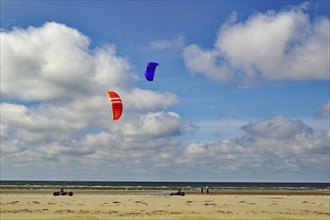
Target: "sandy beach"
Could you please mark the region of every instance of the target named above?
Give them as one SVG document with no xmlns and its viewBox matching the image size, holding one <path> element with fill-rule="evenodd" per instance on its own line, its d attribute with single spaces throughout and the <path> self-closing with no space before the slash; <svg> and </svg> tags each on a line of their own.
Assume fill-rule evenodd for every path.
<svg viewBox="0 0 330 220">
<path fill-rule="evenodd" d="M 0 220 L 15 219 L 79 219 L 83 220 L 110 219 L 204 219 L 269 219 L 273 220 L 280 219 L 330 219 L 330 213 L 329 207 L 330 203 L 330 195 L 323 193 L 300 193 L 270 192 L 246 192 L 214 193 L 210 195 L 202 195 L 198 193 L 188 193 L 184 196 L 172 196 L 155 192 L 123 191 L 125 192 L 102 190 L 75 190 L 73 196 L 60 196 L 56 197 L 52 195 L 53 191 L 45 189 L 41 190 L 26 190 L 2 189 L 0 194 L 1 202 L 1 207 L 0 212 L 1 216 Z"/>
</svg>

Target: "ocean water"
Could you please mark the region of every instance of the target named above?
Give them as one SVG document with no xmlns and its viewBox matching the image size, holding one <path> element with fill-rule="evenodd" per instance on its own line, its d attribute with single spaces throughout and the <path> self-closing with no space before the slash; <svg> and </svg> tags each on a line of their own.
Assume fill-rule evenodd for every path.
<svg viewBox="0 0 330 220">
<path fill-rule="evenodd" d="M 212 191 L 249 191 L 247 190 L 256 191 L 313 191 L 330 192 L 330 183 L 283 183 L 275 182 L 277 183 L 263 182 L 161 182 L 117 181 L 22 181 L 0 180 L 0 189 L 58 189 L 62 188 L 71 189 L 83 189 L 114 190 L 142 190 L 171 191 L 180 189 L 186 191 L 200 191 L 202 187 L 207 187 Z"/>
</svg>

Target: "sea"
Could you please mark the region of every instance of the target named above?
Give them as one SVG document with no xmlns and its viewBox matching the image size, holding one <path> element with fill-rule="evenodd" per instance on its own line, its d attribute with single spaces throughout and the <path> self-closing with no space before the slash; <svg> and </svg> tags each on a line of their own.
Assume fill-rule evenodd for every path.
<svg viewBox="0 0 330 220">
<path fill-rule="evenodd" d="M 182 191 L 200 192 L 202 187 L 205 189 L 207 188 L 212 191 L 237 191 L 297 191 L 301 192 L 308 191 L 328 193 L 330 194 L 330 183 L 301 183 L 275 182 L 277 183 L 269 182 L 166 182 L 146 181 L 148 182 L 140 181 L 31 181 L 23 180 L 25 181 L 11 180 L 0 180 L 0 190 L 3 189 L 58 189 L 62 188 L 69 189 L 106 190 L 124 190 L 147 191 L 175 191 L 179 189 Z"/>
</svg>

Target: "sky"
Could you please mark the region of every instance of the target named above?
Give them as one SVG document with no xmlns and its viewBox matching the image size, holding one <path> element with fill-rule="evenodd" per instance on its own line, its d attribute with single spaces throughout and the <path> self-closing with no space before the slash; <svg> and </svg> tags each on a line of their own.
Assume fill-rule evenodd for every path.
<svg viewBox="0 0 330 220">
<path fill-rule="evenodd" d="M 149 181 L 284 182 L 330 182 L 329 78 L 329 41 L 329 1 L 87 1 L 28 1 L 1 0 L 1 180 Z M 123 101 L 123 115 L 116 122 L 112 118 L 112 110 L 105 91 L 116 91 Z M 145 80 L 144 69 L 148 61 L 159 62 L 153 82 Z"/>
</svg>

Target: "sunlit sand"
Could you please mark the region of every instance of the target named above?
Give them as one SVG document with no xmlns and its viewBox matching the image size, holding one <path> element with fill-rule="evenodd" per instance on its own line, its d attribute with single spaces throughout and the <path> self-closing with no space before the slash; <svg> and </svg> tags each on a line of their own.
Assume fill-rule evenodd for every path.
<svg viewBox="0 0 330 220">
<path fill-rule="evenodd" d="M 281 192 L 265 193 L 260 192 L 256 193 L 251 192 L 237 193 L 233 192 L 224 194 L 220 192 L 207 195 L 202 195 L 198 193 L 188 193 L 184 196 L 173 196 L 152 192 L 124 191 L 90 190 L 86 190 L 74 191 L 74 196 L 53 196 L 51 190 L 16 190 L 2 189 L 0 194 L 1 202 L 1 207 L 0 211 L 2 220 L 13 219 L 106 219 L 197 219 L 273 219 L 330 219 L 330 213 L 329 207 L 330 199 L 330 195 L 326 193 L 285 193 Z"/>
</svg>

